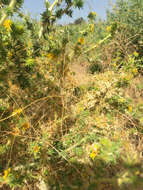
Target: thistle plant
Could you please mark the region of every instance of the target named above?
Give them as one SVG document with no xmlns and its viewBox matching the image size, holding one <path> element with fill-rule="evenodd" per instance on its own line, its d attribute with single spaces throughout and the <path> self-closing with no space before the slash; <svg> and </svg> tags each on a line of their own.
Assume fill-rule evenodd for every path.
<svg viewBox="0 0 143 190">
<path fill-rule="evenodd" d="M 53 25 L 56 21 L 58 19 L 59 19 L 65 14 L 71 17 L 72 17 L 72 12 L 73 14 L 72 7 L 76 8 L 80 8 L 79 9 L 83 7 L 83 0 L 55 0 L 51 5 L 48 0 L 45 1 L 46 9 L 42 14 L 41 21 L 42 19 L 41 27 L 39 33 L 39 38 L 41 38 L 44 33 L 44 37 L 45 36 L 45 32 L 50 32 L 51 29 Z"/>
<path fill-rule="evenodd" d="M 11 17 L 14 13 L 15 12 L 21 7 L 24 1 L 22 0 L 16 0 L 18 1 L 14 0 L 6 0 L 8 1 L 3 1 L 1 2 L 2 10 L 1 9 L 2 13 L 0 15 L 1 19 L 0 17 L 0 26 L 2 26 L 2 25 L 8 16 L 11 15 Z"/>
<path fill-rule="evenodd" d="M 83 4 L 83 0 L 45 0 L 45 11 L 42 13 L 40 22 L 21 12 L 21 8 L 24 0 L 0 0 L 0 114 L 0 187 L 2 190 L 17 189 L 55 189 L 59 190 L 66 189 L 107 189 L 107 185 L 111 185 L 110 190 L 117 189 L 123 189 L 128 186 L 129 182 L 136 185 L 140 180 L 141 188 L 143 180 L 142 181 L 143 168 L 136 147 L 142 144 L 143 120 L 142 89 L 143 91 L 142 78 L 140 75 L 143 60 L 139 49 L 134 48 L 126 61 L 122 54 L 119 50 L 114 38 L 120 33 L 120 25 L 116 19 L 109 22 L 104 22 L 96 20 L 96 12 L 91 12 L 88 16 L 88 23 L 84 22 L 77 24 L 71 24 L 64 26 L 56 26 L 56 20 L 61 18 L 65 14 L 71 16 L 75 7 L 82 8 Z M 107 65 L 104 57 L 107 50 L 107 57 L 111 58 Z M 89 73 L 80 68 L 88 67 L 91 62 Z M 74 74 L 74 65 L 79 66 Z M 116 47 L 116 52 L 112 51 L 113 45 Z M 76 82 L 77 75 L 82 76 Z M 102 67 L 105 61 L 106 67 Z M 17 18 L 13 17 L 16 12 Z M 132 141 L 134 136 L 135 142 Z M 142 147 L 140 151 L 142 154 Z"/>
</svg>

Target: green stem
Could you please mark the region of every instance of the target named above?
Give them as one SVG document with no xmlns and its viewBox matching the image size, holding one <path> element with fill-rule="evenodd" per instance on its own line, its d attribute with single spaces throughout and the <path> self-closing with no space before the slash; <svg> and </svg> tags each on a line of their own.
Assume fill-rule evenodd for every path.
<svg viewBox="0 0 143 190">
<path fill-rule="evenodd" d="M 60 0 L 55 0 L 51 6 L 49 7 L 49 11 L 53 11 L 54 8 L 59 1 Z"/>
<path fill-rule="evenodd" d="M 91 47 L 85 51 L 83 52 L 85 53 L 89 52 L 96 48 L 97 46 L 102 44 L 104 42 L 111 37 L 111 34 L 109 34 L 109 35 L 105 37 L 105 38 L 101 40 L 95 45 Z"/>
<path fill-rule="evenodd" d="M 6 12 L 4 12 L 1 19 L 0 20 L 0 26 L 2 26 L 8 15 Z M 10 4 L 9 4 L 8 8 L 13 9 L 14 9 L 14 8 L 16 4 L 16 0 L 11 0 Z"/>
</svg>

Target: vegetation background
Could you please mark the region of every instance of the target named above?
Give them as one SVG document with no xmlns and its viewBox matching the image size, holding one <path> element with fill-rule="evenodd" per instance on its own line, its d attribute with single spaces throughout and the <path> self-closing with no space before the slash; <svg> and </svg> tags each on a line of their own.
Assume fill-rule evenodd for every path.
<svg viewBox="0 0 143 190">
<path fill-rule="evenodd" d="M 39 21 L 22 12 L 21 8 L 24 2 L 23 0 L 0 0 L 0 189 L 5 190 L 70 190 L 74 189 L 83 190 L 115 190 L 113 189 L 139 190 L 143 190 L 143 21 L 143 0 L 117 0 L 115 4 L 110 11 L 107 11 L 107 19 L 103 21 L 97 17 L 96 12 L 89 12 L 86 20 L 82 18 L 76 19 L 74 23 L 63 25 L 56 24 L 57 19 L 60 19 L 64 15 L 72 16 L 75 8 L 82 9 L 84 2 L 81 0 L 56 0 L 52 2 L 45 0 L 45 9 Z"/>
</svg>

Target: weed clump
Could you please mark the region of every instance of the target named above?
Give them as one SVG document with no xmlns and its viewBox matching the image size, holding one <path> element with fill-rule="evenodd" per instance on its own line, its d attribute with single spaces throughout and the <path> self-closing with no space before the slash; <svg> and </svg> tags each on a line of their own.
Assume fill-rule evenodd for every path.
<svg viewBox="0 0 143 190">
<path fill-rule="evenodd" d="M 23 1 L 8 0 L 0 3 L 2 11 L 0 15 L 0 136 L 0 188 L 3 190 L 15 189 L 19 190 L 34 189 L 40 190 L 53 189 L 82 189 L 128 189 L 132 190 L 142 188 L 143 184 L 142 144 L 143 134 L 143 88 L 142 65 L 143 61 L 142 50 L 142 14 L 143 6 L 140 0 L 136 2 L 132 0 L 124 1 L 118 0 L 113 10 L 107 13 L 107 20 L 103 22 L 99 20 L 95 12 L 89 12 L 87 23 L 80 18 L 73 24 L 62 26 L 55 25 L 56 19 L 61 18 L 63 14 L 72 16 L 72 10 L 73 6 L 79 8 L 83 7 L 83 1 L 79 0 L 65 1 L 55 1 L 54 4 L 46 3 L 46 9 L 42 15 L 40 22 L 21 13 L 20 7 L 22 6 Z M 17 12 L 17 18 L 14 17 Z"/>
</svg>

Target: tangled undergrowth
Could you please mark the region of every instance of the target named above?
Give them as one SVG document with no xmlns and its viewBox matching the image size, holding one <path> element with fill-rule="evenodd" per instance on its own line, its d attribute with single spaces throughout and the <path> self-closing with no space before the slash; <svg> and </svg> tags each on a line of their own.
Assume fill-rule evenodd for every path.
<svg viewBox="0 0 143 190">
<path fill-rule="evenodd" d="M 3 13 L 0 14 L 0 83 L 0 189 L 5 190 L 71 190 L 75 189 L 82 190 L 102 190 L 107 189 L 112 190 L 116 189 L 138 190 L 142 190 L 143 184 L 143 92 L 143 80 L 142 31 L 140 28 L 143 6 L 141 2 L 136 3 L 132 0 L 128 0 L 129 4 L 119 0 L 111 13 L 108 13 L 106 22 L 102 22 L 96 18 L 96 12 L 91 12 L 88 16 L 88 23 L 85 22 L 66 26 L 55 26 L 53 19 L 58 18 L 59 14 L 71 14 L 70 11 L 71 6 L 82 7 L 82 1 L 74 0 L 72 4 L 66 0 L 67 6 L 64 10 L 59 9 L 60 3 L 56 8 L 57 12 L 53 12 L 51 6 L 47 5 L 47 12 L 43 13 L 42 22 L 50 22 L 49 28 L 41 28 L 38 22 L 21 13 L 19 9 L 23 2 L 19 0 L 17 6 L 13 7 L 15 1 L 11 0 L 6 3 L 0 2 L 3 6 Z M 15 11 L 19 15 L 20 19 L 11 20 Z M 130 15 L 134 22 L 134 26 L 130 20 L 126 19 Z M 9 15 L 7 20 L 2 18 Z M 126 17 L 126 10 L 129 11 Z M 43 37 L 40 38 L 44 30 Z M 40 28 L 40 36 L 38 32 Z"/>
</svg>

